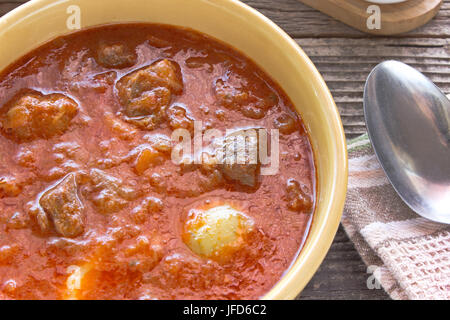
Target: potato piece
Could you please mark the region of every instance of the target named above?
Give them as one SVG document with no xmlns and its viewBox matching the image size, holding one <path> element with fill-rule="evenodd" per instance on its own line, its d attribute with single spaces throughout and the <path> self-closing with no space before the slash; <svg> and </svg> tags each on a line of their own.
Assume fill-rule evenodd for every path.
<svg viewBox="0 0 450 320">
<path fill-rule="evenodd" d="M 247 235 L 252 231 L 254 223 L 248 216 L 228 205 L 221 205 L 204 211 L 198 210 L 190 210 L 188 218 L 184 225 L 183 239 L 192 251 L 201 256 L 220 261 L 227 261 L 233 253 L 241 248 L 245 245 Z"/>
<path fill-rule="evenodd" d="M 294 179 L 288 179 L 286 187 L 286 199 L 288 203 L 288 208 L 293 211 L 309 213 L 312 209 L 313 203 L 312 197 L 306 192 L 304 191 L 305 187 L 300 185 L 300 183 Z"/>
<path fill-rule="evenodd" d="M 134 164 L 136 173 L 139 175 L 141 175 L 149 168 L 158 164 L 162 163 L 165 158 L 169 157 L 169 153 L 171 149 L 172 142 L 167 136 L 159 134 L 150 136 L 146 136 L 145 139 L 150 142 L 147 144 L 143 144 L 138 146 L 129 153 L 129 159 L 136 159 Z"/>
<path fill-rule="evenodd" d="M 135 52 L 125 45 L 120 43 L 116 43 L 114 44 L 101 44 L 97 51 L 97 62 L 101 65 L 107 68 L 124 68 L 133 66 L 136 62 L 137 56 Z"/>
<path fill-rule="evenodd" d="M 64 133 L 68 128 L 72 119 L 78 114 L 78 104 L 70 98 L 61 94 L 57 94 L 43 95 L 36 92 L 23 95 L 9 103 L 8 111 L 0 119 L 2 130 L 6 135 L 19 142 L 23 142 L 33 140 L 39 138 L 47 138 Z"/>
<path fill-rule="evenodd" d="M 69 173 L 63 180 L 43 194 L 40 199 L 39 203 L 49 219 L 52 221 L 57 233 L 65 237 L 75 237 L 81 234 L 84 229 L 84 223 L 82 213 L 84 208 L 82 203 L 78 197 L 77 190 L 77 186 L 74 173 Z"/>
</svg>

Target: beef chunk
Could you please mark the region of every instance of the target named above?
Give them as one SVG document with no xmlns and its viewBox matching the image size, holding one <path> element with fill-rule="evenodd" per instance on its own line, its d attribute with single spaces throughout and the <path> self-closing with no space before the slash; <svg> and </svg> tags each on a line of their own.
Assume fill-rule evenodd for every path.
<svg viewBox="0 0 450 320">
<path fill-rule="evenodd" d="M 244 186 L 253 187 L 257 185 L 260 166 L 258 162 L 257 150 L 257 145 L 258 141 L 256 136 L 247 135 L 243 129 L 226 136 L 223 141 L 223 148 L 218 152 L 222 152 L 222 163 L 219 167 L 226 179 L 237 182 Z"/>
<path fill-rule="evenodd" d="M 274 106 L 278 101 L 277 97 L 273 94 L 272 94 L 265 98 L 257 96 L 251 89 L 244 85 L 233 85 L 226 79 L 219 78 L 215 83 L 214 91 L 219 104 L 229 109 L 240 111 L 246 117 L 254 119 L 260 119 L 264 117 L 268 109 Z"/>
<path fill-rule="evenodd" d="M 232 165 L 228 165 L 222 166 L 222 171 L 225 177 L 230 180 L 236 181 L 245 186 L 254 187 L 257 183 L 257 165 L 250 165 L 234 164 Z"/>
<path fill-rule="evenodd" d="M 148 175 L 148 179 L 151 186 L 154 191 L 161 194 L 165 194 L 179 198 L 197 197 L 205 193 L 224 186 L 224 179 L 222 173 L 217 169 L 213 169 L 207 171 L 197 165 L 182 165 L 179 172 L 175 174 L 168 171 L 166 171 L 167 167 L 159 167 L 152 173 Z"/>
<path fill-rule="evenodd" d="M 196 174 L 194 180 L 202 187 L 198 190 L 203 193 L 214 189 L 223 185 L 224 181 L 236 182 L 242 186 L 253 188 L 258 185 L 260 169 L 260 163 L 258 160 L 258 145 L 257 132 L 252 130 L 237 130 L 221 138 L 216 140 L 208 147 L 202 150 L 200 164 L 194 163 L 192 158 L 185 158 L 186 162 L 180 163 L 180 168 L 183 175 L 190 174 L 198 169 L 200 174 Z M 195 188 L 195 183 L 189 186 L 192 193 L 188 196 L 195 196 L 197 193 Z M 175 185 L 173 189 L 179 193 L 180 186 Z"/>
<path fill-rule="evenodd" d="M 154 63 L 149 66 L 131 73 L 120 79 L 116 86 L 118 93 L 120 102 L 123 107 L 124 113 L 128 120 L 143 128 L 151 130 L 161 123 L 165 117 L 165 112 L 172 99 L 172 95 L 181 93 L 183 89 L 183 83 L 179 66 L 174 62 L 165 59 Z"/>
<path fill-rule="evenodd" d="M 279 129 L 280 132 L 285 135 L 288 135 L 292 133 L 297 130 L 300 130 L 300 125 L 296 119 L 290 115 L 286 113 L 285 113 L 275 118 L 274 123 L 275 128 Z"/>
<path fill-rule="evenodd" d="M 164 116 L 164 112 L 165 108 L 169 105 L 171 98 L 171 92 L 166 88 L 160 87 L 152 90 L 144 92 L 138 99 L 133 100 L 127 104 L 125 110 L 125 114 L 129 117 L 133 118 L 140 117 L 151 117 L 154 123 L 156 124 L 160 122 Z"/>
<path fill-rule="evenodd" d="M 136 62 L 137 56 L 135 52 L 125 45 L 120 43 L 113 44 L 101 44 L 98 49 L 97 54 L 97 62 L 101 65 L 108 68 L 124 68 L 133 66 Z"/>
<path fill-rule="evenodd" d="M 84 229 L 84 225 L 82 213 L 83 211 L 83 205 L 78 197 L 77 190 L 77 186 L 74 173 L 71 173 L 55 186 L 50 189 L 43 194 L 39 201 L 40 206 L 42 207 L 48 218 L 52 221 L 57 233 L 65 237 L 75 237 L 81 234 Z"/>
<path fill-rule="evenodd" d="M 288 203 L 288 208 L 293 211 L 299 212 L 303 212 L 307 213 L 311 211 L 313 205 L 313 201 L 311 196 L 304 190 L 307 189 L 294 179 L 288 179 L 286 187 L 286 200 Z"/>
<path fill-rule="evenodd" d="M 35 92 L 23 95 L 10 102 L 8 110 L 0 119 L 2 130 L 6 135 L 20 142 L 28 141 L 40 138 L 47 138 L 64 133 L 68 128 L 72 119 L 74 118 L 78 111 L 78 106 L 76 102 L 67 96 L 60 94 L 41 95 Z"/>
</svg>

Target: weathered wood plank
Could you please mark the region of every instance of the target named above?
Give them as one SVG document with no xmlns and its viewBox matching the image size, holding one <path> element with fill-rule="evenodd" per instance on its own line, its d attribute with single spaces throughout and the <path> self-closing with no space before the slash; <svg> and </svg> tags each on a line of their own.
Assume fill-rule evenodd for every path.
<svg viewBox="0 0 450 320">
<path fill-rule="evenodd" d="M 365 38 L 369 36 L 362 32 L 358 31 L 323 14 L 310 8 L 296 0 L 282 0 L 278 1 L 272 0 L 244 0 L 242 1 L 253 7 L 271 19 L 293 37 L 297 38 L 312 37 L 354 37 Z M 449 37 L 448 31 L 450 27 L 450 1 L 445 0 L 443 5 L 438 15 L 427 25 L 401 36 L 403 37 Z"/>
<path fill-rule="evenodd" d="M 370 6 L 367 2 L 359 0 L 300 0 L 301 2 L 353 27 L 361 31 L 379 35 L 395 35 L 408 32 L 418 28 L 429 22 L 439 11 L 442 4 L 442 0 L 416 0 L 388 5 L 379 5 L 381 14 L 380 17 L 381 28 L 370 30 L 367 28 L 367 24 L 369 15 L 367 11 Z"/>
<path fill-rule="evenodd" d="M 243 2 L 248 4 L 258 10 L 271 19 L 281 27 L 293 37 L 297 38 L 320 37 L 354 37 L 365 38 L 369 36 L 348 26 L 347 26 L 301 3 L 297 0 L 243 0 Z M 428 38 L 432 37 L 447 38 L 450 36 L 448 32 L 450 28 L 450 0 L 445 0 L 441 10 L 434 20 L 427 25 L 402 36 L 403 37 L 423 37 Z M 23 0 L 0 0 L 0 16 L 24 2 Z"/>
<path fill-rule="evenodd" d="M 348 138 L 351 138 L 366 131 L 362 108 L 364 84 L 369 73 L 375 65 L 384 60 L 395 59 L 409 64 L 421 71 L 433 81 L 446 93 L 450 93 L 450 38 L 444 38 L 429 39 L 423 38 L 375 38 L 347 39 L 343 40 L 338 38 L 304 38 L 296 40 L 309 56 L 323 76 L 335 100 L 341 115 L 343 124 Z"/>
<path fill-rule="evenodd" d="M 308 299 L 306 300 L 316 299 L 389 299 L 388 295 L 382 290 L 369 290 L 367 287 L 367 280 L 370 275 L 366 273 L 367 268 L 354 248 L 353 244 L 349 240 L 342 227 L 340 227 L 335 239 L 325 260 L 311 281 L 302 293 L 300 299 Z"/>
<path fill-rule="evenodd" d="M 25 1 L 16 2 L 14 2 L 8 1 L 0 0 L 0 16 L 4 16 L 3 15 L 17 7 Z"/>
</svg>

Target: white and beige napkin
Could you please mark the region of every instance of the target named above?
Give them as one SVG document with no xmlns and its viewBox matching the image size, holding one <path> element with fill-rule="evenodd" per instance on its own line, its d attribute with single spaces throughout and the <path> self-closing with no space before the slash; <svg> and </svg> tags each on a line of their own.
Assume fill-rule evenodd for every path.
<svg viewBox="0 0 450 320">
<path fill-rule="evenodd" d="M 367 133 L 349 142 L 348 148 L 349 154 L 349 188 L 342 223 L 347 233 L 365 262 L 368 266 L 368 272 L 373 272 L 376 279 L 393 299 L 450 299 L 450 226 L 429 221 L 415 214 L 400 198 L 390 184 L 377 159 L 370 144 Z"/>
</svg>

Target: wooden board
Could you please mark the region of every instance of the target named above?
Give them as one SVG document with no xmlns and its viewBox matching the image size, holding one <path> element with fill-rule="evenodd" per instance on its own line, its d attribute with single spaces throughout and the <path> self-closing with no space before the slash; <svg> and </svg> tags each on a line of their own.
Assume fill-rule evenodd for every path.
<svg viewBox="0 0 450 320">
<path fill-rule="evenodd" d="M 403 33 L 413 30 L 429 22 L 438 12 L 443 0 L 409 0 L 405 2 L 396 4 L 376 4 L 380 10 L 380 28 L 374 28 L 372 24 L 368 26 L 368 19 L 376 12 L 371 10 L 368 11 L 369 7 L 375 4 L 362 0 L 299 0 L 309 6 L 335 18 L 336 19 L 361 31 L 373 34 L 386 35 L 391 35 Z"/>
</svg>

